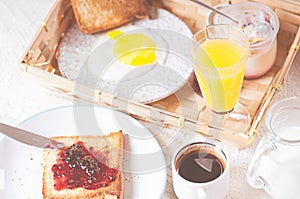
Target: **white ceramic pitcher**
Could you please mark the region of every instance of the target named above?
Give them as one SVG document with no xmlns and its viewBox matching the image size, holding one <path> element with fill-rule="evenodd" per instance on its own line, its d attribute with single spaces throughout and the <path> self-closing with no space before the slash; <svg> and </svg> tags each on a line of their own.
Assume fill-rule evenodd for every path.
<svg viewBox="0 0 300 199">
<path fill-rule="evenodd" d="M 268 112 L 265 119 L 265 123 L 267 130 L 267 135 L 261 140 L 249 165 L 247 176 L 247 180 L 250 186 L 260 189 L 264 189 L 268 194 L 274 198 L 287 198 L 291 199 L 300 197 L 300 98 L 294 97 L 292 98 L 284 99 L 273 105 Z"/>
</svg>

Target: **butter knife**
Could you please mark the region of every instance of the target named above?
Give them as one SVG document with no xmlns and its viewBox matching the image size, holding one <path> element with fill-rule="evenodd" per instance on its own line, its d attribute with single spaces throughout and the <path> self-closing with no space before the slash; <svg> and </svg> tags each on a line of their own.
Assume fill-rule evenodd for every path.
<svg viewBox="0 0 300 199">
<path fill-rule="evenodd" d="M 64 147 L 64 143 L 50 139 L 51 138 L 44 137 L 40 135 L 35 134 L 31 132 L 14 127 L 1 123 L 0 124 L 0 133 L 2 133 L 7 136 L 13 139 L 23 143 L 29 145 L 41 148 L 52 149 L 59 149 Z"/>
</svg>

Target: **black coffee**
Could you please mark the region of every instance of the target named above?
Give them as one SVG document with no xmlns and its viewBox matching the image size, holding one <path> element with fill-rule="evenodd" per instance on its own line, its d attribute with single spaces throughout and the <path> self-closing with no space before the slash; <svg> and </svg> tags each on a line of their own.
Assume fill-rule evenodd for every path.
<svg viewBox="0 0 300 199">
<path fill-rule="evenodd" d="M 224 168 L 221 161 L 220 161 L 218 157 L 213 154 L 200 152 L 191 152 L 179 160 L 178 172 L 182 177 L 191 182 L 202 183 L 208 182 L 213 180 L 217 178 L 223 173 L 224 169 Z"/>
</svg>

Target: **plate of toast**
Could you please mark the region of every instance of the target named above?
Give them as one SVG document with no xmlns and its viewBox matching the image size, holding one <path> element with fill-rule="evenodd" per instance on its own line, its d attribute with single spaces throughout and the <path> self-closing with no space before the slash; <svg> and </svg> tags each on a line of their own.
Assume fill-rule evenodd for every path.
<svg viewBox="0 0 300 199">
<path fill-rule="evenodd" d="M 158 8 L 151 8 L 151 19 L 144 19 L 134 20 L 129 23 L 104 31 L 88 34 L 84 33 L 76 23 L 72 24 L 62 39 L 58 48 L 58 65 L 62 76 L 88 87 L 100 90 L 122 98 L 141 103 L 149 103 L 160 100 L 174 93 L 178 90 L 187 82 L 193 71 L 193 66 L 184 59 L 179 56 L 180 52 L 189 52 L 188 45 L 184 42 L 180 44 L 180 37 L 186 37 L 182 40 L 189 40 L 193 34 L 185 23 L 177 17 L 166 10 Z M 181 48 L 179 53 L 173 54 L 172 45 L 177 43 Z M 171 40 L 170 34 L 179 34 Z"/>
<path fill-rule="evenodd" d="M 45 149 L 28 146 L 6 137 L 0 144 L 0 198 L 12 199 L 19 198 L 29 199 L 34 198 L 131 198 L 161 198 L 164 192 L 166 181 L 166 162 L 161 148 L 155 138 L 141 123 L 127 115 L 110 109 L 88 105 L 75 105 L 52 109 L 33 116 L 21 123 L 18 127 L 63 142 L 65 146 L 61 149 Z"/>
</svg>

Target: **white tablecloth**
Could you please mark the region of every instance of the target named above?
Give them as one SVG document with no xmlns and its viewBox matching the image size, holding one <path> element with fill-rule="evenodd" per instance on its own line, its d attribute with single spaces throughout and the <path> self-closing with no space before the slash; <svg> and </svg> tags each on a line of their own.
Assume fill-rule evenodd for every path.
<svg viewBox="0 0 300 199">
<path fill-rule="evenodd" d="M 45 16 L 46 16 L 55 0 L 20 0 L 16 1 L 8 0 L 0 0 L 0 44 L 1 46 L 0 61 L 0 122 L 13 125 L 17 125 L 23 120 L 35 114 L 55 107 L 73 104 L 72 100 L 68 100 L 44 88 L 35 80 L 29 75 L 23 72 L 19 68 L 19 63 L 21 58 Z M 226 149 L 229 153 L 231 163 L 231 188 L 227 198 L 269 198 L 263 191 L 255 190 L 249 187 L 245 179 L 245 175 L 249 161 L 252 156 L 256 146 L 260 138 L 265 132 L 264 128 L 261 128 L 259 137 L 255 141 L 253 145 L 246 149 L 241 151 L 233 149 Z M 284 86 L 275 100 L 291 96 L 300 96 L 300 53 L 298 55 Z M 168 169 L 168 177 L 166 189 L 163 198 L 176 198 L 173 191 L 170 169 Z M 172 134 L 172 130 L 168 129 L 161 130 L 168 135 Z M 162 135 L 161 145 L 165 145 L 163 139 L 164 135 Z M 167 157 L 173 153 L 167 151 Z"/>
</svg>

